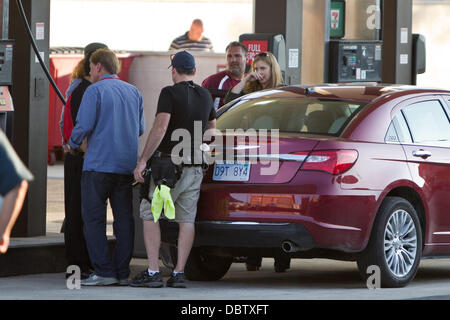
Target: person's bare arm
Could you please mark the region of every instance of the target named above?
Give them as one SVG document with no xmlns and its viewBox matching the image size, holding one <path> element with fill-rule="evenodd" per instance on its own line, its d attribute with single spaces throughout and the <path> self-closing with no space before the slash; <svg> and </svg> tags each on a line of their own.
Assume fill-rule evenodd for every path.
<svg viewBox="0 0 450 320">
<path fill-rule="evenodd" d="M 3 203 L 0 214 L 0 254 L 5 254 L 9 246 L 10 238 L 10 234 L 13 227 L 20 213 L 26 194 L 28 187 L 28 182 L 24 179 L 18 186 L 11 190 L 5 195 L 3 199 Z"/>
<path fill-rule="evenodd" d="M 256 81 L 261 79 L 261 76 L 256 72 L 251 72 L 240 81 L 237 85 L 232 88 L 231 92 L 236 94 L 240 94 L 244 88 L 248 81 L 249 82 Z"/>
<path fill-rule="evenodd" d="M 136 181 L 143 183 L 144 179 L 141 173 L 145 170 L 147 161 L 153 154 L 157 148 L 160 144 L 167 130 L 171 115 L 170 113 L 161 112 L 157 114 L 153 125 L 151 129 L 141 156 L 134 171 L 134 176 Z"/>
</svg>

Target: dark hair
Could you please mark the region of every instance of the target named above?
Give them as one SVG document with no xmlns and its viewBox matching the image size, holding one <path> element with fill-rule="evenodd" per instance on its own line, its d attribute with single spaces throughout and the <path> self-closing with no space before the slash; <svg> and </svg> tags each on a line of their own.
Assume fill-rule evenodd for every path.
<svg viewBox="0 0 450 320">
<path fill-rule="evenodd" d="M 85 57 L 83 60 L 83 67 L 84 73 L 85 75 L 89 75 L 90 73 L 90 57 L 86 59 Z"/>
<path fill-rule="evenodd" d="M 195 73 L 195 69 L 191 69 L 189 70 L 181 68 L 175 68 L 175 70 L 176 70 L 178 74 L 183 75 L 193 75 Z"/>
<path fill-rule="evenodd" d="M 234 42 L 229 43 L 226 48 L 226 50 L 227 52 L 230 47 L 241 47 L 244 52 L 244 55 L 247 56 L 248 51 L 245 45 L 244 45 L 240 42 L 236 41 L 232 41 Z"/>
<path fill-rule="evenodd" d="M 97 42 L 95 42 L 87 45 L 84 49 L 84 71 L 85 75 L 89 75 L 90 71 L 90 58 L 93 53 L 97 50 L 99 49 L 108 48 L 105 44 Z"/>
</svg>

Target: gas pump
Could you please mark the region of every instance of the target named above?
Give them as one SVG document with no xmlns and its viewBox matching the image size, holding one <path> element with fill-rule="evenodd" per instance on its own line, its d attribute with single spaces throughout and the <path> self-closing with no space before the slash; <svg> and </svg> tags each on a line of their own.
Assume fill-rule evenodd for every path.
<svg viewBox="0 0 450 320">
<path fill-rule="evenodd" d="M 0 129 L 4 131 L 9 140 L 12 140 L 12 129 L 14 108 L 12 98 L 10 93 L 12 85 L 12 72 L 13 52 L 14 40 L 8 40 L 8 29 L 7 31 L 8 15 L 9 11 L 7 7 L 7 1 L 2 1 L 0 9 L 1 11 L 0 20 L 1 35 L 2 39 L 0 41 Z"/>
<path fill-rule="evenodd" d="M 328 47 L 328 64 L 326 81 L 331 83 L 350 82 L 384 82 L 408 84 L 416 84 L 416 75 L 425 72 L 425 38 L 421 35 L 411 33 L 411 15 L 406 12 L 403 16 L 392 16 L 392 10 L 400 4 L 381 0 L 331 0 L 329 16 L 330 29 Z M 391 29 L 395 27 L 394 32 L 385 33 L 382 31 Z"/>
<path fill-rule="evenodd" d="M 376 40 L 354 40 L 350 41 L 336 40 L 331 40 L 329 44 L 329 77 L 328 81 L 333 83 L 346 82 L 381 82 L 382 62 L 382 41 Z"/>
<path fill-rule="evenodd" d="M 332 0 L 330 7 L 330 41 L 328 45 L 328 75 L 327 82 L 335 83 L 344 82 L 382 82 L 382 47 L 383 43 L 381 39 L 380 4 L 380 0 L 360 2 L 360 7 L 354 6 L 353 12 L 364 13 L 363 8 L 367 14 L 371 14 L 366 21 L 353 19 L 350 21 L 359 27 L 353 26 L 353 29 L 359 28 L 358 32 L 354 31 L 354 36 L 364 37 L 364 40 L 344 39 L 346 28 L 346 0 Z"/>
</svg>

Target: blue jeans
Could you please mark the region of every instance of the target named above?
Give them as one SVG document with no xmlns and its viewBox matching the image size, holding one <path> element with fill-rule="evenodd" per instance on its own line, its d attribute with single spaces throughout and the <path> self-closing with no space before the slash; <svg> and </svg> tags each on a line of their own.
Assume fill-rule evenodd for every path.
<svg viewBox="0 0 450 320">
<path fill-rule="evenodd" d="M 81 184 L 82 192 L 82 214 L 84 225 L 84 232 L 87 246 L 92 265 L 97 275 L 105 277 L 115 277 L 119 279 L 125 279 L 129 277 L 130 271 L 129 264 L 132 257 L 134 242 L 134 222 L 132 205 L 132 187 L 133 175 L 127 175 L 96 172 L 92 171 L 83 171 Z M 106 234 L 106 224 L 107 202 L 108 198 L 112 209 L 114 221 L 113 227 L 116 243 L 112 258 L 110 255 Z"/>
</svg>

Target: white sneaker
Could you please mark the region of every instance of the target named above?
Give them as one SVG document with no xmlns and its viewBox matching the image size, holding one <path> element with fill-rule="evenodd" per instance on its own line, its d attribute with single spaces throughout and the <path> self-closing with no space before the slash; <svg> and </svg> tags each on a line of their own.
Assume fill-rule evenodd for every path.
<svg viewBox="0 0 450 320">
<path fill-rule="evenodd" d="M 88 279 L 81 280 L 81 285 L 88 286 L 104 286 L 118 284 L 118 282 L 117 278 L 113 277 L 105 277 L 99 276 L 95 274 L 91 274 Z"/>
</svg>

